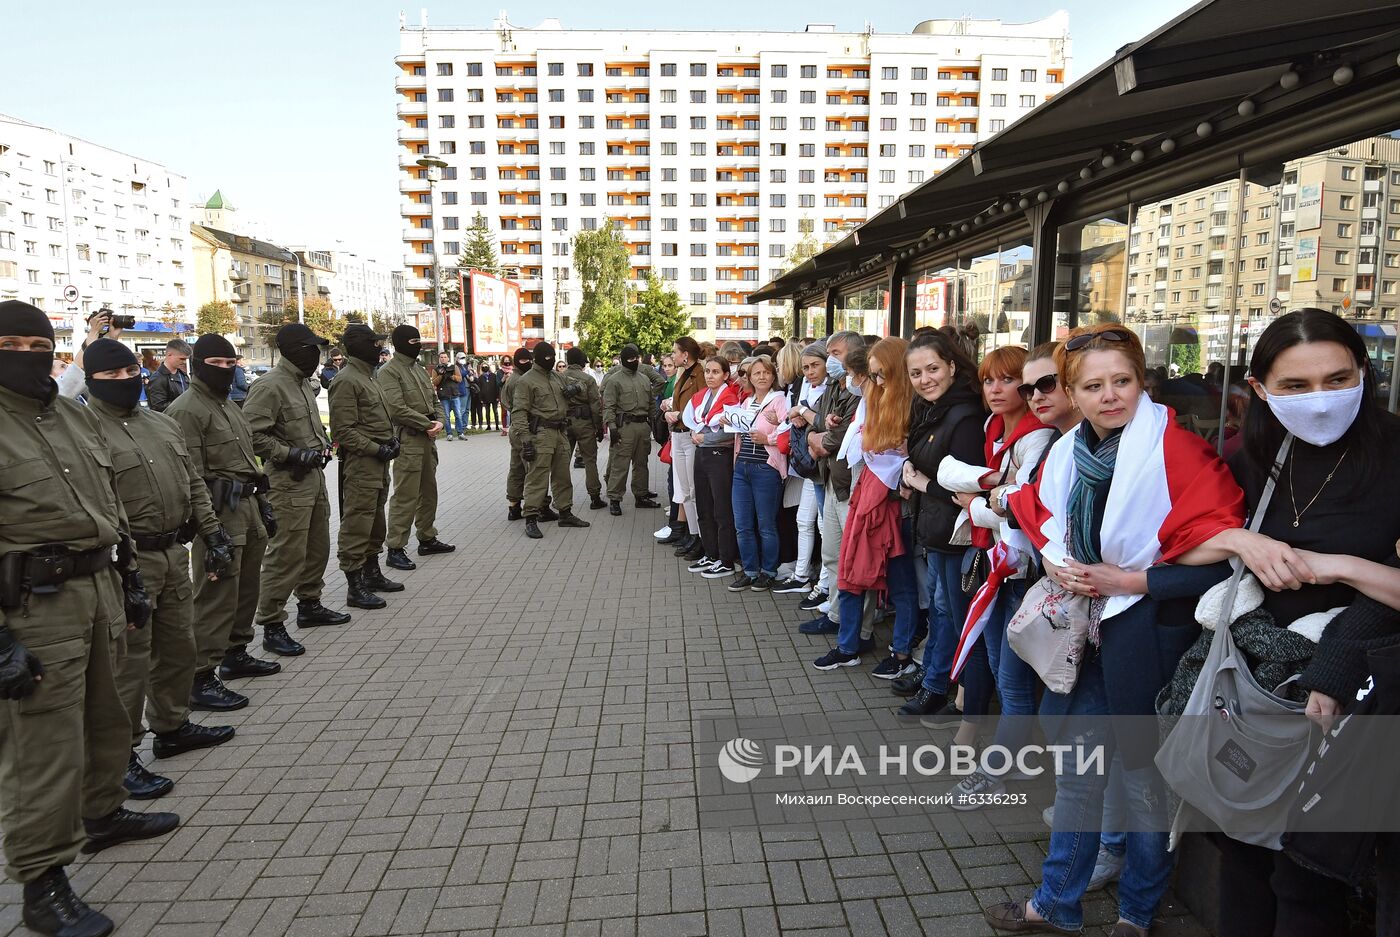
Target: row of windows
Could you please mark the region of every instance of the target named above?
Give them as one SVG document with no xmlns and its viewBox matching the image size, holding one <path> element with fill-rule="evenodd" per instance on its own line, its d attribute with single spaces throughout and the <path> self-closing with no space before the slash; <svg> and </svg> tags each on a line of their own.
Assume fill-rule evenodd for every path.
<svg viewBox="0 0 1400 937">
<path fill-rule="evenodd" d="M 868 147 L 860 145 L 827 145 L 823 155 L 834 158 L 862 159 L 868 156 Z M 519 144 L 511 143 L 497 143 L 498 155 L 539 155 L 538 143 L 527 142 Z M 716 157 L 759 156 L 758 145 L 737 146 L 718 144 L 715 153 Z M 954 158 L 962 154 L 960 148 L 939 146 L 933 148 L 933 156 L 939 159 Z M 883 158 L 892 158 L 898 155 L 896 144 L 880 144 L 875 154 Z M 906 154 L 912 158 L 926 158 L 928 147 L 922 144 L 910 144 Z M 439 141 L 439 155 L 456 155 L 458 151 L 456 141 Z M 788 155 L 789 145 L 784 143 L 771 143 L 769 147 L 769 156 L 783 157 Z M 470 141 L 465 152 L 471 155 L 486 155 L 485 141 Z M 798 157 L 816 157 L 816 144 L 799 144 L 796 149 Z M 691 156 L 705 156 L 707 144 L 696 143 L 691 146 Z M 662 143 L 662 155 L 675 155 L 675 143 Z M 581 155 L 593 155 L 593 143 L 580 144 Z M 624 150 L 610 146 L 607 155 L 628 155 Z M 630 155 L 639 156 L 650 155 L 638 144 Z M 425 144 L 417 148 L 416 153 L 425 155 L 429 152 Z M 448 176 L 445 168 L 443 179 L 456 178 L 455 174 Z"/>
<path fill-rule="evenodd" d="M 847 69 L 840 67 L 827 67 L 826 78 L 869 79 L 869 69 L 862 67 Z M 938 80 L 954 80 L 975 81 L 980 77 L 978 71 L 965 69 L 959 71 L 949 70 L 936 71 Z M 689 63 L 689 77 L 706 77 L 709 69 L 707 63 Z M 595 69 L 593 63 L 576 63 L 576 77 L 594 77 Z M 464 74 L 468 77 L 483 77 L 483 63 L 465 63 Z M 561 78 L 565 73 L 565 63 L 546 63 L 546 75 Z M 886 66 L 880 69 L 882 80 L 899 80 L 900 67 Z M 784 64 L 772 64 L 770 78 L 789 78 L 789 67 Z M 660 67 L 660 77 L 676 77 L 679 69 L 677 63 L 662 63 Z M 813 79 L 818 78 L 818 65 L 800 65 L 800 78 Z M 910 75 L 911 80 L 927 80 L 930 76 L 928 67 L 911 67 Z M 436 63 L 436 74 L 441 77 L 454 76 L 454 63 Z M 1020 69 L 1020 82 L 1037 82 L 1039 77 L 1038 69 Z M 497 65 L 494 72 L 499 78 L 518 74 L 512 65 Z M 992 68 L 991 81 L 1008 81 L 1008 68 Z M 741 77 L 760 77 L 761 71 L 756 65 L 742 68 Z M 522 65 L 519 75 L 523 77 L 537 76 L 537 65 Z M 630 74 L 634 77 L 650 77 L 649 66 L 635 66 Z M 738 77 L 733 67 L 720 67 L 716 73 L 718 77 Z M 1046 82 L 1059 83 L 1063 80 L 1060 72 L 1046 71 Z M 604 70 L 607 77 L 624 77 L 621 67 L 610 67 Z M 421 76 L 427 74 L 424 66 L 414 66 L 413 74 Z"/>
<path fill-rule="evenodd" d="M 861 119 L 828 119 L 825 124 L 825 131 L 863 133 L 869 131 L 869 121 Z M 948 121 L 934 121 L 934 131 L 942 133 L 977 133 L 976 120 Z M 625 130 L 650 130 L 650 118 L 636 117 L 629 120 L 610 118 L 605 121 L 606 129 Z M 538 117 L 512 118 L 497 118 L 497 130 L 524 129 L 539 129 Z M 760 130 L 759 119 L 744 119 L 741 123 L 722 118 L 717 120 L 717 130 Z M 578 117 L 578 129 L 596 130 L 596 118 L 590 114 Z M 769 130 L 784 131 L 788 129 L 788 117 L 770 117 Z M 913 132 L 928 131 L 927 118 L 911 118 L 908 129 Z M 485 129 L 484 116 L 472 115 L 467 118 L 466 129 Z M 439 129 L 453 129 L 457 127 L 455 115 L 439 115 Z M 800 117 L 798 126 L 801 131 L 816 131 L 816 117 Z M 880 131 L 898 131 L 898 118 L 881 118 Z M 662 115 L 660 119 L 660 129 L 677 129 L 677 117 Z M 690 130 L 706 130 L 706 117 L 691 117 Z M 548 129 L 565 129 L 563 116 L 548 117 Z M 989 121 L 989 128 L 995 131 L 1004 128 L 1004 120 Z M 415 127 L 422 129 L 427 127 L 426 118 L 415 120 Z M 562 147 L 562 143 L 550 145 Z"/>
<path fill-rule="evenodd" d="M 977 107 L 980 102 L 976 94 L 957 95 L 940 94 L 934 96 L 935 104 L 941 106 Z M 828 93 L 825 98 L 826 105 L 864 107 L 870 104 L 869 96 L 861 94 L 843 96 L 838 93 Z M 636 92 L 625 98 L 621 93 L 608 93 L 604 102 L 611 104 L 650 104 L 650 95 L 646 92 Z M 518 101 L 514 92 L 497 92 L 496 102 L 504 104 L 523 103 L 539 103 L 537 92 L 527 90 L 521 92 Z M 757 92 L 745 94 L 737 100 L 733 93 L 723 92 L 716 95 L 716 104 L 760 104 L 760 97 Z M 484 103 L 483 89 L 464 89 L 464 100 L 469 103 Z M 920 92 L 909 93 L 909 105 L 927 107 L 929 94 Z M 567 99 L 564 89 L 551 89 L 546 92 L 549 103 L 563 103 Z M 455 103 L 455 89 L 437 89 L 438 103 Z M 788 91 L 777 89 L 770 92 L 771 104 L 788 104 Z M 673 89 L 659 90 L 659 103 L 677 103 L 677 91 Z M 880 105 L 898 106 L 898 92 L 881 92 Z M 798 101 L 802 104 L 817 104 L 817 91 L 800 91 Z M 692 104 L 706 104 L 708 91 L 691 90 L 689 99 Z M 594 91 L 590 89 L 577 89 L 578 103 L 594 103 Z M 1007 107 L 1008 95 L 999 93 L 990 95 L 991 107 Z M 1035 106 L 1035 95 L 1019 95 L 1019 104 L 1024 107 Z M 426 92 L 416 92 L 413 103 L 427 103 Z"/>
</svg>

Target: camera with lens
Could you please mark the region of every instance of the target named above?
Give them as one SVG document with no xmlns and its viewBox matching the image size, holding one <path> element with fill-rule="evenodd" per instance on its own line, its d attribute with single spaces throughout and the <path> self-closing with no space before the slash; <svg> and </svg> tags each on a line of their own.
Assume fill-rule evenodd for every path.
<svg viewBox="0 0 1400 937">
<path fill-rule="evenodd" d="M 436 368 L 438 375 L 447 376 L 451 374 L 453 369 L 452 365 L 446 365 L 438 364 Z"/>
<path fill-rule="evenodd" d="M 136 324 L 136 317 L 132 315 L 113 314 L 110 318 L 110 326 L 115 329 L 132 329 Z"/>
</svg>

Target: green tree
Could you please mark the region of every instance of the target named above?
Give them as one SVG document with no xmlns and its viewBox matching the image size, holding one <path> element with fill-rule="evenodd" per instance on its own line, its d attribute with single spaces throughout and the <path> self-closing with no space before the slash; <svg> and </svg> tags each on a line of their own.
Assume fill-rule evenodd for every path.
<svg viewBox="0 0 1400 937">
<path fill-rule="evenodd" d="M 601 355 L 600 347 L 612 346 L 617 330 L 625 327 L 627 318 L 628 292 L 627 282 L 630 271 L 629 250 L 610 220 L 597 230 L 580 232 L 573 241 L 573 265 L 579 276 L 582 295 L 577 322 L 582 347 L 591 355 Z M 626 338 L 615 346 L 625 345 Z"/>
<path fill-rule="evenodd" d="M 1197 373 L 1201 373 L 1201 351 L 1199 343 L 1172 345 L 1170 349 L 1170 363 L 1178 365 L 1182 375 Z"/>
<path fill-rule="evenodd" d="M 239 318 L 231 303 L 224 301 L 212 301 L 201 306 L 197 312 L 195 330 L 197 335 L 213 334 L 226 335 L 237 333 L 239 326 Z"/>
<path fill-rule="evenodd" d="M 438 267 L 438 282 L 440 299 L 444 308 L 465 308 L 461 294 L 461 279 L 472 269 L 500 276 L 505 274 L 495 251 L 495 237 L 491 232 L 485 216 L 478 212 L 466 233 L 462 252 L 456 259 Z"/>
<path fill-rule="evenodd" d="M 678 293 L 654 273 L 648 273 L 646 288 L 635 293 L 631 307 L 628 325 L 632 341 L 645 353 L 659 355 L 670 350 L 675 340 L 690 331 L 684 305 Z M 585 349 L 593 356 L 609 359 L 626 341 L 613 348 Z"/>
</svg>

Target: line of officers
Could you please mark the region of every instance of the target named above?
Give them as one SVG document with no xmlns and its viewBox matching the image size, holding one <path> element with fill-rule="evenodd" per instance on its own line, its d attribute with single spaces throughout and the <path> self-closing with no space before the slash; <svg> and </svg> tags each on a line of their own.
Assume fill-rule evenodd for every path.
<svg viewBox="0 0 1400 937">
<path fill-rule="evenodd" d="M 641 363 L 641 354 L 635 343 L 623 346 L 618 365 L 604 376 L 601 387 L 585 369 L 588 360 L 582 349 L 570 348 L 565 352 L 566 370 L 555 372 L 556 351 L 549 342 L 540 342 L 531 349 L 519 348 L 513 355 L 514 371 L 503 387 L 502 397 L 510 416 L 509 436 L 511 451 L 506 490 L 509 521 L 524 519 L 526 536 L 534 540 L 544 537 L 538 522 L 557 521 L 559 527 L 585 528 L 592 525 L 573 514 L 573 492 L 569 459 L 575 447 L 584 467 L 590 510 L 608 508 L 613 516 L 620 516 L 630 470 L 635 505 L 640 508 L 660 508 L 656 493 L 647 489 L 651 438 L 650 419 L 666 379 L 654 369 Z M 596 452 L 606 432 L 610 440 L 607 474 L 607 501 L 603 501 Z M 550 507 L 551 491 L 558 511 Z"/>
<path fill-rule="evenodd" d="M 23 922 L 35 932 L 62 937 L 100 937 L 113 931 L 112 921 L 74 894 L 64 869 L 77 855 L 168 833 L 180 824 L 175 813 L 129 811 L 125 800 L 160 798 L 175 785 L 145 768 L 135 752 L 149 725 L 156 759 L 226 743 L 235 728 L 195 724 L 190 711 L 236 711 L 250 701 L 222 681 L 277 673 L 281 665 L 246 653 L 261 625 L 265 650 L 289 657 L 306 651 L 286 630 L 288 599 L 296 594 L 298 627 L 344 625 L 351 617 L 321 603 L 330 546 L 325 466 L 339 454 L 341 511 L 338 557 L 354 608 L 383 608 L 381 593 L 404 590 L 383 575 L 378 560 L 387 540 L 390 566 L 413 569 L 405 547 L 416 529 L 419 556 L 453 551 L 436 536 L 436 437 L 443 425 L 441 406 L 418 359 L 420 338 L 411 326 L 394 329 L 395 358 L 375 372 L 385 337 L 360 324 L 349 326 L 341 339 L 350 361 L 329 385 L 331 436 L 326 435 L 316 404 L 314 376 L 326 341 L 301 324 L 286 325 L 275 336 L 282 359 L 252 386 L 242 409 L 228 399 L 237 352 L 222 335 L 202 335 L 193 346 L 190 388 L 160 414 L 140 406 L 141 370 L 130 348 L 101 338 L 83 349 L 86 404 L 59 395 L 51 376 L 55 333 L 44 311 L 23 302 L 0 302 L 0 709 L 0 819 L 8 877 L 23 884 Z M 394 463 L 394 499 L 389 503 L 390 463 Z"/>
</svg>

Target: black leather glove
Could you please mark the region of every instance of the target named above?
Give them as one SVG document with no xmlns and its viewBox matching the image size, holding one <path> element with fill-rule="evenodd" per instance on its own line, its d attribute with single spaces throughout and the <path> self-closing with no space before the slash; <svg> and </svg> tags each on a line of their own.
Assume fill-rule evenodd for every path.
<svg viewBox="0 0 1400 937">
<path fill-rule="evenodd" d="M 521 448 L 521 457 L 523 462 L 531 463 L 535 460 L 537 453 L 533 441 L 526 441 Z"/>
<path fill-rule="evenodd" d="M 6 627 L 0 625 L 0 699 L 19 700 L 31 695 L 36 690 L 36 680 L 46 673 L 42 663 L 14 638 Z"/>
<path fill-rule="evenodd" d="M 127 623 L 137 628 L 144 628 L 151 617 L 152 606 L 139 570 L 133 568 L 122 575 L 123 600 Z"/>
<path fill-rule="evenodd" d="M 259 514 L 269 537 L 275 537 L 278 527 L 275 514 L 269 500 L 264 495 L 257 495 L 257 501 Z"/>
<path fill-rule="evenodd" d="M 610 444 L 617 445 L 620 441 L 621 436 L 620 431 L 616 426 L 610 428 L 608 435 Z"/>
<path fill-rule="evenodd" d="M 231 569 L 233 564 L 235 544 L 231 537 L 223 527 L 219 527 L 216 531 L 203 537 L 203 542 L 205 547 L 204 568 L 206 573 L 220 578 Z"/>
<path fill-rule="evenodd" d="M 323 465 L 322 450 L 299 448 L 291 448 L 286 459 L 286 464 L 299 466 L 318 467 Z"/>
<path fill-rule="evenodd" d="M 596 440 L 599 444 L 602 442 L 605 436 L 605 431 L 602 429 L 598 429 L 596 435 Z"/>
<path fill-rule="evenodd" d="M 180 525 L 177 531 L 177 540 L 182 544 L 187 544 L 191 543 L 198 532 L 198 526 L 196 521 L 192 516 Z"/>
<path fill-rule="evenodd" d="M 376 458 L 380 461 L 386 463 L 393 460 L 398 454 L 399 445 L 396 440 L 388 443 L 381 443 L 376 454 Z"/>
</svg>

